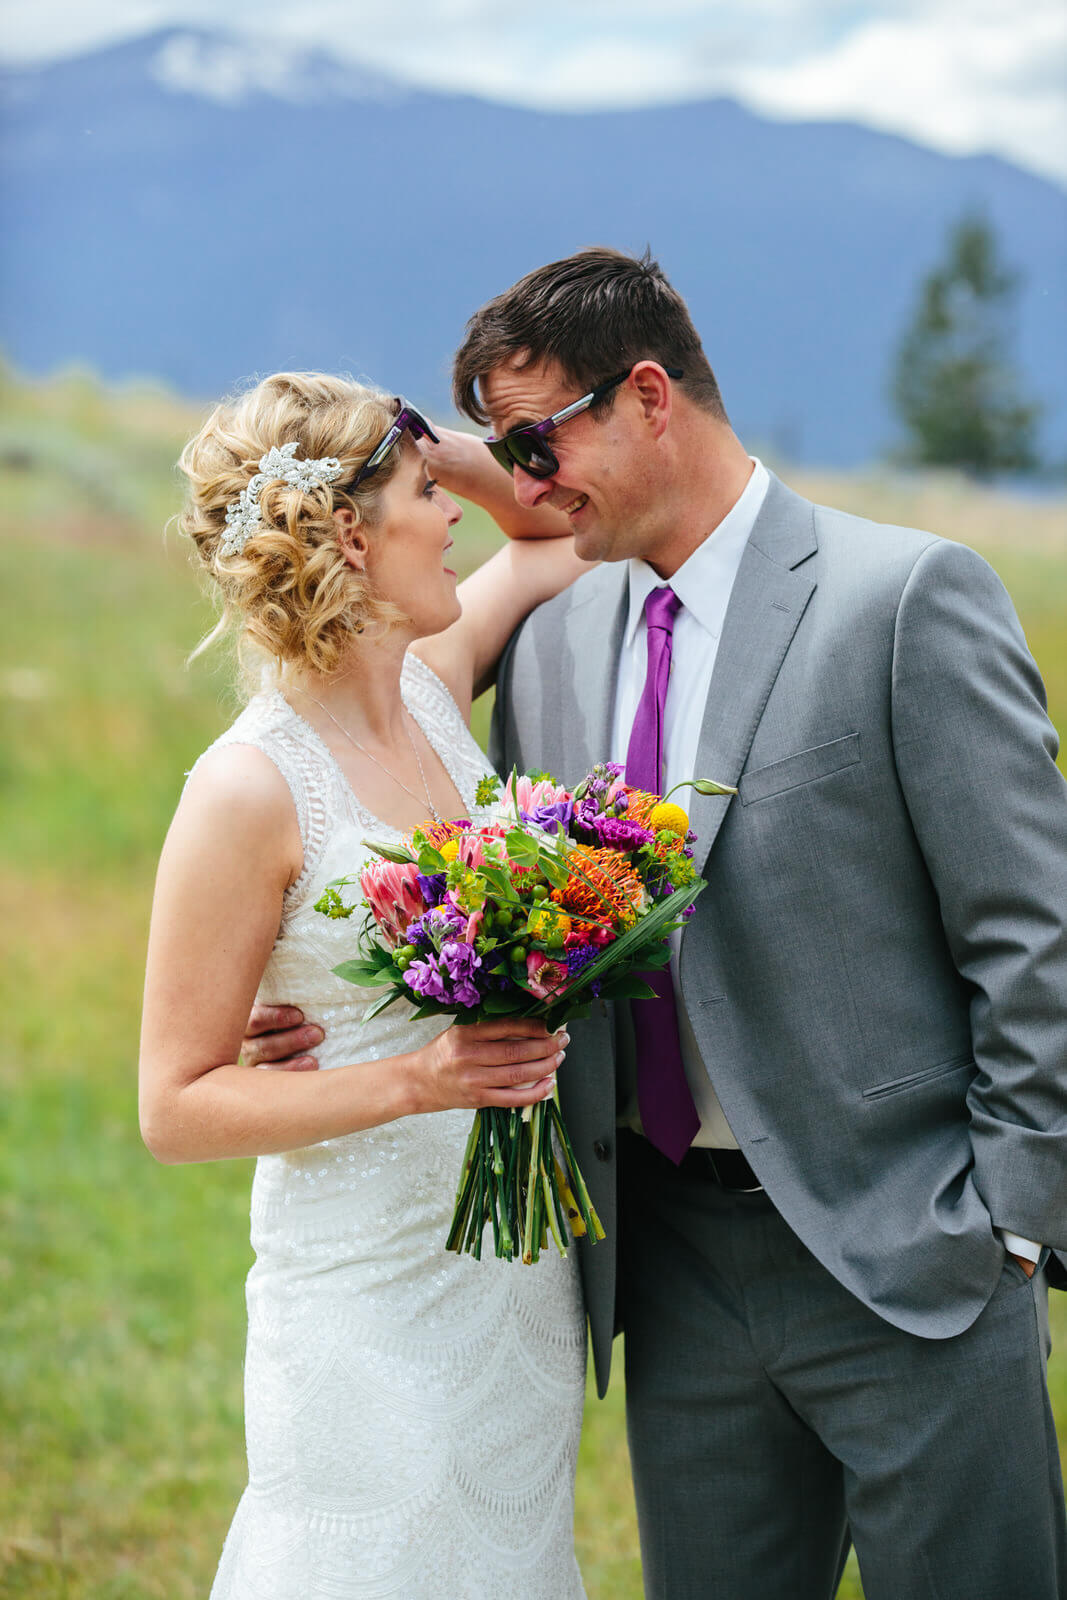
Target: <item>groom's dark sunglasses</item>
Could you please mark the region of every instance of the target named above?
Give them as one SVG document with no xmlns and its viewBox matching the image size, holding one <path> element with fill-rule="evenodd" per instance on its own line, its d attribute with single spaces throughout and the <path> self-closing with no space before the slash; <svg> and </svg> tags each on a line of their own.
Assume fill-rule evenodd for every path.
<svg viewBox="0 0 1067 1600">
<path fill-rule="evenodd" d="M 499 439 L 489 438 L 485 442 L 495 460 L 510 474 L 516 465 L 535 479 L 545 479 L 559 472 L 559 461 L 546 442 L 546 436 L 564 423 L 590 408 L 630 377 L 631 368 L 607 380 L 582 397 L 542 421 L 518 427 Z M 683 378 L 681 369 L 663 368 L 671 379 Z"/>
<path fill-rule="evenodd" d="M 351 488 L 356 487 L 376 472 L 405 431 L 409 431 L 415 441 L 427 436 L 434 443 L 439 443 L 439 437 L 419 411 L 397 396 L 395 403 L 398 409 L 396 419 L 352 481 Z"/>
</svg>

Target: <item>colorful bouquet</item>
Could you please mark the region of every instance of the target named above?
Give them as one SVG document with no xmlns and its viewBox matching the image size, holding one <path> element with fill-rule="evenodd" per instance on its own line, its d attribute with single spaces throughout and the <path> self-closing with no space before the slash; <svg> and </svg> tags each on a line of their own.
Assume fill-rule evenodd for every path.
<svg viewBox="0 0 1067 1600">
<path fill-rule="evenodd" d="M 704 884 L 692 866 L 692 835 L 685 810 L 665 798 L 626 786 L 619 765 L 598 764 L 571 792 L 543 773 L 484 780 L 477 793 L 479 818 L 422 824 L 400 847 L 364 841 L 377 857 L 358 878 L 368 913 L 358 937 L 358 956 L 333 969 L 339 978 L 386 991 L 367 1012 L 368 1020 L 402 997 L 415 1005 L 417 1017 L 452 1015 L 462 1023 L 505 1017 L 543 1018 L 549 1032 L 585 1013 L 595 1000 L 652 997 L 653 991 L 640 975 L 670 960 L 666 936 L 688 916 Z M 562 1254 L 567 1222 L 575 1236 L 604 1237 L 554 1096 L 522 1111 L 490 1107 L 476 1112 L 467 1146 L 447 1248 L 480 1257 L 484 1230 L 491 1223 L 496 1255 L 533 1263 L 551 1235 Z M 330 917 L 349 917 L 355 911 L 341 896 L 353 880 L 341 878 L 329 886 L 315 908 Z M 734 793 L 724 786 L 697 779 L 691 785 L 706 794 Z"/>
</svg>

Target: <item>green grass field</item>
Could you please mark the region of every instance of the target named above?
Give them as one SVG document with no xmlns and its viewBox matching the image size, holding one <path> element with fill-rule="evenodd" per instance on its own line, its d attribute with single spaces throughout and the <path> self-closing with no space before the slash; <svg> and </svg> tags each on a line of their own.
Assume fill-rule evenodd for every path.
<svg viewBox="0 0 1067 1600">
<path fill-rule="evenodd" d="M 6 621 L 0 648 L 0 964 L 7 1043 L 0 1072 L 0 1595 L 53 1600 L 188 1600 L 205 1595 L 244 1476 L 241 1383 L 250 1163 L 159 1168 L 141 1146 L 135 1116 L 135 1071 L 141 971 L 155 858 L 187 768 L 236 710 L 226 670 L 183 661 L 210 619 L 177 538 L 160 535 L 179 498 L 171 463 L 195 419 L 185 406 L 152 391 L 110 394 L 83 379 L 30 388 L 0 375 L 0 557 Z M 816 480 L 790 475 L 797 488 L 886 519 L 912 521 L 978 545 L 1006 577 L 1047 680 L 1054 717 L 1067 717 L 1067 559 L 1063 506 L 1030 505 L 944 481 Z M 642 1594 L 619 1382 L 604 1402 L 590 1401 L 581 1455 L 577 1523 L 580 1557 L 591 1600 L 632 1600 Z M 1063 1441 L 1067 1440 L 1067 1295 L 1055 1297 L 1052 1381 Z M 468 567 L 495 545 L 494 532 L 473 512 L 460 532 Z M 840 1595 L 862 1594 L 851 1568 Z"/>
</svg>

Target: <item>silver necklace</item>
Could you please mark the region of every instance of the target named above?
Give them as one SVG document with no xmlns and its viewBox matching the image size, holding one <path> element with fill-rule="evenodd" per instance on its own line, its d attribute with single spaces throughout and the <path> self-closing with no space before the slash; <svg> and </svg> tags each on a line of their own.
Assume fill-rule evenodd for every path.
<svg viewBox="0 0 1067 1600">
<path fill-rule="evenodd" d="M 389 776 L 392 780 L 415 800 L 420 802 L 420 797 L 413 791 L 387 766 L 354 737 L 324 704 L 298 685 L 294 685 L 298 691 L 323 711 L 348 740 L 369 759 Z M 417 765 L 424 793 L 422 797 L 434 821 L 439 823 L 444 821 L 431 798 L 422 762 L 417 747 L 405 720 L 403 726 Z"/>
</svg>

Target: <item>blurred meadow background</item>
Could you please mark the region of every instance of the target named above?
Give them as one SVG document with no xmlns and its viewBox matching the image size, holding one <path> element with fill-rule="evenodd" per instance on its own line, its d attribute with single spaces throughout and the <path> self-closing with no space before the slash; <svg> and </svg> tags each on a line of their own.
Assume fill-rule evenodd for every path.
<svg viewBox="0 0 1067 1600">
<path fill-rule="evenodd" d="M 0 1595 L 70 1600 L 189 1600 L 206 1594 L 244 1475 L 241 1383 L 250 1162 L 160 1168 L 142 1148 L 136 1123 L 135 1076 L 141 973 L 155 860 L 187 768 L 237 710 L 225 657 L 184 661 L 212 618 L 180 538 L 162 533 L 180 500 L 173 460 L 203 413 L 155 387 L 110 388 L 78 375 L 33 384 L 0 375 L 0 569 L 6 621 L 0 641 L 0 960 L 7 1039 L 0 1074 Z M 1045 676 L 1054 720 L 1067 721 L 1067 558 L 1064 501 L 982 489 L 954 476 L 861 473 L 820 476 L 781 467 L 789 483 L 815 498 L 884 519 L 926 526 L 979 548 L 1007 582 Z M 589 1399 L 580 1465 L 576 1530 L 590 1600 L 638 1600 L 642 1587 L 619 1380 L 604 1403 Z M 1054 1295 L 1052 1380 L 1063 1446 L 1067 1446 L 1067 1296 Z M 456 547 L 467 570 L 497 546 L 496 531 L 472 508 L 459 528 Z M 853 1562 L 840 1590 L 850 1600 L 862 1594 Z M 481 701 L 477 731 L 485 737 L 489 705 Z"/>
</svg>

